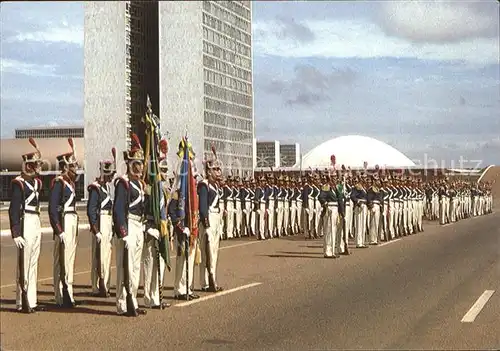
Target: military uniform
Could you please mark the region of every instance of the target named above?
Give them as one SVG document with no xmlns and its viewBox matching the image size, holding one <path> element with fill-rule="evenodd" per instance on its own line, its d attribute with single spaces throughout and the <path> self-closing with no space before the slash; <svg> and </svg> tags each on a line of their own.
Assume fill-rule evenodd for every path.
<svg viewBox="0 0 500 351">
<path fill-rule="evenodd" d="M 223 290 L 217 283 L 217 270 L 219 245 L 221 236 L 220 219 L 220 210 L 218 207 L 218 191 L 216 183 L 220 175 L 222 165 L 218 159 L 214 149 L 213 150 L 213 158 L 205 162 L 205 171 L 207 178 L 198 184 L 200 223 L 201 258 L 200 271 L 200 283 L 202 291 L 215 292 Z"/>
<path fill-rule="evenodd" d="M 22 155 L 23 163 L 23 172 L 12 181 L 11 186 L 11 199 L 9 209 L 9 218 L 11 235 L 18 249 L 17 253 L 16 278 L 16 309 L 21 312 L 26 313 L 31 313 L 43 309 L 37 305 L 37 285 L 38 267 L 40 251 L 41 235 L 39 193 L 42 187 L 42 182 L 38 176 L 41 168 L 41 154 L 34 139 L 30 138 L 30 142 L 36 150 L 35 152 Z"/>
<path fill-rule="evenodd" d="M 352 191 L 351 195 L 351 199 L 354 205 L 354 215 L 356 238 L 356 247 L 362 248 L 367 247 L 365 244 L 365 240 L 367 217 L 367 194 L 365 189 L 362 185 L 359 178 L 358 181 Z"/>
<path fill-rule="evenodd" d="M 323 231 L 324 245 L 324 258 L 336 258 L 341 251 L 342 223 L 341 219 L 345 214 L 343 210 L 344 209 L 343 198 L 342 194 L 338 194 L 336 187 L 329 185 L 329 180 L 327 177 L 318 197 L 319 202 L 322 207 L 322 214 L 321 219 L 323 222 L 321 227 Z"/>
<path fill-rule="evenodd" d="M 73 295 L 73 281 L 74 267 L 78 237 L 78 224 L 79 218 L 75 208 L 76 200 L 75 182 L 78 164 L 74 154 L 74 146 L 71 138 L 68 140 L 73 151 L 57 156 L 59 167 L 63 173 L 52 180 L 51 187 L 48 211 L 51 225 L 54 235 L 54 259 L 53 263 L 54 273 L 54 287 L 56 304 L 60 307 L 71 308 L 79 305 L 75 301 Z"/>
<path fill-rule="evenodd" d="M 145 214 L 146 226 L 144 236 L 142 255 L 144 287 L 144 306 L 155 309 L 162 309 L 170 306 L 169 303 L 161 301 L 160 296 L 160 291 L 163 287 L 163 280 L 166 267 L 165 260 L 161 257 L 158 251 L 160 241 L 165 237 L 167 242 L 170 242 L 170 229 L 168 223 L 168 219 L 167 208 L 170 196 L 170 187 L 166 180 L 166 176 L 168 169 L 166 155 L 159 158 L 159 168 L 161 180 L 160 182 L 159 197 L 160 229 L 156 229 L 155 219 L 152 212 L 153 208 L 151 188 L 146 186 L 144 201 L 145 205 Z M 166 143 L 166 140 L 162 139 L 159 143 Z"/>
<path fill-rule="evenodd" d="M 101 176 L 87 187 L 89 193 L 87 205 L 87 214 L 90 226 L 90 230 L 92 234 L 92 257 L 91 280 L 92 291 L 95 296 L 108 297 L 111 283 L 111 262 L 113 231 L 112 208 L 113 205 L 110 193 L 110 181 L 115 173 L 115 161 L 100 161 L 100 170 Z M 112 152 L 115 157 L 114 147 Z"/>
<path fill-rule="evenodd" d="M 142 180 L 142 164 L 144 160 L 144 154 L 138 138 L 134 133 L 132 137 L 132 146 L 130 150 L 124 152 L 124 159 L 127 164 L 127 174 L 115 179 L 115 194 L 113 210 L 113 219 L 115 239 L 116 265 L 117 276 L 116 285 L 116 299 L 117 311 L 118 315 L 135 316 L 146 313 L 146 311 L 138 308 L 137 297 L 140 274 L 142 253 L 144 241 L 144 231 L 143 227 L 145 207 L 145 184 Z M 127 299 L 131 299 L 132 305 L 127 304 Z"/>
<path fill-rule="evenodd" d="M 379 188 L 378 184 L 372 184 L 369 188 L 367 192 L 367 202 L 368 210 L 370 214 L 369 219 L 369 238 L 370 244 L 375 245 L 379 244 L 380 236 L 380 223 L 383 201 L 383 194 Z M 374 180 L 378 180 L 378 177 L 375 177 Z"/>
</svg>

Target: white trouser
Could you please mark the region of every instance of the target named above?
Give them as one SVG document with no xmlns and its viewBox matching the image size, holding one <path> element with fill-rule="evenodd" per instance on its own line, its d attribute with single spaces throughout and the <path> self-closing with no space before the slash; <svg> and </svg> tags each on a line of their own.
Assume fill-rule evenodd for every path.
<svg viewBox="0 0 500 351">
<path fill-rule="evenodd" d="M 302 207 L 301 216 L 302 230 L 303 234 L 307 237 L 312 236 L 311 227 L 311 219 L 312 215 L 310 209 L 305 207 Z"/>
<path fill-rule="evenodd" d="M 232 200 L 228 200 L 226 204 L 226 213 L 227 217 L 226 222 L 226 232 L 227 238 L 233 238 L 234 236 L 234 204 Z"/>
<path fill-rule="evenodd" d="M 283 234 L 286 235 L 288 234 L 288 228 L 290 224 L 290 205 L 287 199 L 284 203 L 283 216 Z"/>
<path fill-rule="evenodd" d="M 68 291 L 71 301 L 74 302 L 73 293 L 73 284 L 74 266 L 78 237 L 77 239 L 78 223 L 78 215 L 73 213 L 68 213 L 63 216 L 63 229 L 65 233 L 64 256 L 65 273 L 64 280 L 68 287 Z M 61 305 L 63 302 L 63 283 L 60 278 L 61 268 L 59 263 L 60 257 L 60 250 L 61 244 L 59 236 L 56 235 L 54 244 L 53 265 L 54 288 L 56 304 Z"/>
<path fill-rule="evenodd" d="M 276 211 L 275 208 L 275 200 L 269 200 L 269 205 L 267 213 L 268 223 L 269 236 L 272 237 L 274 236 L 274 232 L 275 216 Z M 263 231 L 262 236 L 265 237 L 265 233 Z M 264 217 L 262 217 L 261 220 L 265 221 Z"/>
<path fill-rule="evenodd" d="M 210 272 L 213 276 L 216 282 L 216 275 L 218 259 L 218 255 L 220 240 L 220 229 L 216 226 L 212 226 L 212 223 L 219 223 L 220 213 L 210 213 L 209 216 L 210 228 L 204 228 L 202 224 L 199 231 L 201 255 L 200 274 L 200 284 L 201 288 L 205 288 L 209 286 L 208 266 L 210 268 Z M 210 256 L 211 257 L 207 257 L 207 250 Z"/>
<path fill-rule="evenodd" d="M 450 202 L 449 198 L 445 197 L 443 197 L 440 201 L 439 206 L 440 204 L 440 210 L 439 208 L 440 214 L 440 222 L 441 224 L 445 224 L 449 222 L 449 202 Z"/>
<path fill-rule="evenodd" d="M 129 247 L 128 252 L 128 277 L 130 291 L 135 308 L 138 309 L 138 303 L 136 298 L 139 285 L 141 262 L 144 238 L 142 222 L 132 219 L 128 219 L 128 228 L 127 233 L 129 238 L 128 243 Z M 127 313 L 126 302 L 127 295 L 125 287 L 124 256 L 125 243 L 122 239 L 115 238 L 116 266 L 117 275 L 116 290 L 116 302 L 118 314 Z"/>
<path fill-rule="evenodd" d="M 235 208 L 234 213 L 235 211 L 235 217 L 236 221 L 235 226 L 237 232 L 239 236 L 242 236 L 244 232 L 242 226 L 242 216 L 243 214 L 242 209 L 242 205 L 240 199 L 236 200 Z"/>
<path fill-rule="evenodd" d="M 283 227 L 284 221 L 283 223 L 284 215 L 284 205 L 283 201 L 279 200 L 277 203 L 277 211 L 276 226 L 277 234 L 280 236 L 284 234 L 283 231 Z"/>
<path fill-rule="evenodd" d="M 295 201 L 292 201 L 290 208 L 290 217 L 289 222 L 290 220 L 290 226 L 292 230 L 292 234 L 294 234 L 296 230 L 296 226 L 297 220 L 296 221 L 297 215 L 297 206 Z"/>
<path fill-rule="evenodd" d="M 323 222 L 322 226 L 324 242 L 324 255 L 328 256 L 337 255 L 340 251 L 341 229 L 341 225 L 338 225 L 339 216 L 338 213 L 338 207 L 335 205 L 328 205 L 321 219 Z"/>
<path fill-rule="evenodd" d="M 250 232 L 252 220 L 252 215 L 251 202 L 247 200 L 245 204 L 244 212 L 245 220 L 245 226 L 246 227 L 242 228 L 242 235 L 250 236 L 251 234 Z"/>
<path fill-rule="evenodd" d="M 40 253 L 41 231 L 41 227 L 40 218 L 38 214 L 25 213 L 23 221 L 23 236 L 26 243 L 23 249 L 23 256 L 24 274 L 23 279 L 27 292 L 29 307 L 34 309 L 37 305 L 37 284 L 38 262 Z M 19 310 L 22 306 L 21 294 L 22 290 L 19 283 L 20 277 L 19 264 L 16 264 L 16 306 Z M 18 260 L 19 261 L 20 250 L 17 250 Z"/>
<path fill-rule="evenodd" d="M 352 201 L 348 200 L 346 200 L 345 212 L 346 232 L 348 237 L 352 235 L 352 231 L 353 217 L 353 206 Z"/>
<path fill-rule="evenodd" d="M 380 205 L 378 204 L 373 204 L 372 208 L 370 210 L 370 225 L 369 229 L 370 237 L 370 242 L 371 244 L 376 243 L 378 243 L 379 230 L 380 220 Z"/>
<path fill-rule="evenodd" d="M 265 203 L 260 203 L 258 204 L 258 208 L 254 213 L 253 219 L 254 227 L 254 234 L 256 230 L 257 232 L 258 230 L 258 237 L 261 239 L 265 239 L 265 218 L 266 212 L 265 207 Z"/>
<path fill-rule="evenodd" d="M 322 226 L 323 222 L 321 219 L 322 209 L 323 211 L 322 206 L 318 199 L 316 199 L 315 204 L 315 213 L 316 215 L 315 228 L 317 235 L 322 235 Z"/>
<path fill-rule="evenodd" d="M 112 245 L 113 232 L 112 229 L 113 223 L 112 216 L 107 214 L 101 214 L 99 220 L 100 229 L 99 229 L 102 236 L 100 244 L 100 267 L 106 291 L 110 291 L 111 281 L 111 267 Z M 92 260 L 91 279 L 92 289 L 94 293 L 99 293 L 99 288 L 98 261 L 97 256 L 97 241 L 95 235 L 92 235 Z"/>
<path fill-rule="evenodd" d="M 362 246 L 365 244 L 364 241 L 365 237 L 366 225 L 367 207 L 366 204 L 361 204 L 354 207 L 354 216 L 356 231 L 356 245 L 358 246 Z"/>
<path fill-rule="evenodd" d="M 143 267 L 144 291 L 144 303 L 145 307 L 160 306 L 160 299 L 159 288 L 163 286 L 163 279 L 166 266 L 164 260 L 160 255 L 159 259 L 160 271 L 160 280 L 158 277 L 158 262 L 157 257 L 158 253 L 156 248 L 157 244 L 157 240 L 146 233 L 143 245 L 142 257 Z"/>
<path fill-rule="evenodd" d="M 192 289 L 194 278 L 194 267 L 197 249 L 198 249 L 198 240 L 195 240 L 192 245 L 189 246 L 187 264 L 186 263 L 186 256 L 185 254 L 187 242 L 186 238 L 184 234 L 176 234 L 175 247 L 177 252 L 174 282 L 174 295 L 181 295 L 192 294 Z M 201 234 L 203 226 L 201 224 L 199 233 Z M 216 223 L 220 223 L 219 219 L 218 217 Z"/>
<path fill-rule="evenodd" d="M 303 218 L 302 211 L 302 201 L 298 200 L 297 199 L 296 210 L 296 218 L 297 222 L 298 232 L 301 233 L 303 232 L 302 221 L 302 216 Z"/>
</svg>

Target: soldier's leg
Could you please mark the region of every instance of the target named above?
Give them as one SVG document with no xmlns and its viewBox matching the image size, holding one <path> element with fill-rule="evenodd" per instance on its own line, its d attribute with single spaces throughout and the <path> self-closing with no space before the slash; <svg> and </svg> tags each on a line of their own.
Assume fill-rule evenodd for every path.
<svg viewBox="0 0 500 351">
<path fill-rule="evenodd" d="M 328 209 L 324 214 L 321 219 L 322 220 L 324 221 L 323 230 L 323 246 L 324 256 L 327 257 L 332 257 L 334 253 L 334 243 L 332 235 L 333 235 L 332 229 L 331 216 L 331 211 Z"/>
<path fill-rule="evenodd" d="M 123 314 L 127 312 L 126 303 L 126 291 L 124 281 L 124 269 L 123 265 L 124 251 L 125 246 L 123 241 L 117 238 L 113 241 L 115 242 L 116 262 L 116 298 L 117 314 Z M 129 256 L 129 262 L 130 260 L 130 254 Z"/>
<path fill-rule="evenodd" d="M 29 263 L 24 267 L 28 267 L 27 284 L 27 290 L 29 305 L 32 309 L 33 308 L 37 307 L 37 289 L 38 267 L 39 259 L 40 255 L 41 241 L 41 226 L 40 219 L 38 215 L 30 214 L 32 215 L 26 214 L 25 217 L 28 227 L 30 231 L 29 238 L 30 236 L 30 247 L 28 251 Z"/>
<path fill-rule="evenodd" d="M 157 272 L 156 262 L 155 257 L 156 252 L 155 247 L 155 239 L 148 234 L 144 241 L 142 253 L 143 270 L 144 288 L 143 287 L 144 295 L 144 305 L 149 308 L 155 304 L 151 295 L 155 292 L 152 290 L 153 282 L 155 279 Z"/>
<path fill-rule="evenodd" d="M 104 278 L 104 282 L 107 292 L 111 291 L 110 290 L 111 284 L 111 266 L 112 248 L 113 226 L 113 221 L 111 215 L 102 215 L 100 224 L 101 228 L 102 239 L 101 244 L 101 260 L 102 270 Z"/>
<path fill-rule="evenodd" d="M 74 266 L 76 255 L 76 250 L 78 238 L 77 237 L 77 230 L 78 220 L 76 214 L 65 214 L 65 224 L 64 229 L 66 234 L 65 245 L 65 259 L 66 277 L 65 277 L 68 288 L 68 292 L 72 302 L 74 302 L 73 289 Z M 62 286 L 61 288 L 61 294 L 62 292 Z"/>
<path fill-rule="evenodd" d="M 142 253 L 144 240 L 144 236 L 142 227 L 142 223 L 135 221 L 129 221 L 129 226 L 128 231 L 131 236 L 132 242 L 129 242 L 129 252 L 131 255 L 131 260 L 129 261 L 131 264 L 131 273 L 130 277 L 131 283 L 131 292 L 135 308 L 138 309 L 137 294 L 139 285 Z"/>
</svg>

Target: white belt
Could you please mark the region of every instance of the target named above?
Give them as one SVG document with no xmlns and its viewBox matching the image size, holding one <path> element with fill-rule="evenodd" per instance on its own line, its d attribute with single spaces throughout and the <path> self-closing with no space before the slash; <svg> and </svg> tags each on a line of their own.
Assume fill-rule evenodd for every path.
<svg viewBox="0 0 500 351">
<path fill-rule="evenodd" d="M 220 213 L 220 209 L 216 208 L 210 208 L 209 211 L 211 213 Z"/>
<path fill-rule="evenodd" d="M 40 213 L 40 208 L 38 206 L 34 206 L 26 205 L 25 208 L 26 211 L 31 211 L 35 212 Z"/>
<path fill-rule="evenodd" d="M 75 207 L 73 206 L 67 206 L 69 207 L 64 207 L 64 213 L 69 212 L 75 212 Z"/>
<path fill-rule="evenodd" d="M 110 210 L 101 210 L 100 213 L 100 215 L 112 215 L 112 211 Z"/>
<path fill-rule="evenodd" d="M 128 218 L 136 221 L 142 222 L 143 218 L 142 216 L 131 214 L 130 215 L 129 213 Z"/>
<path fill-rule="evenodd" d="M 336 207 L 339 205 L 335 202 L 328 202 L 327 204 L 328 206 L 332 206 Z"/>
</svg>

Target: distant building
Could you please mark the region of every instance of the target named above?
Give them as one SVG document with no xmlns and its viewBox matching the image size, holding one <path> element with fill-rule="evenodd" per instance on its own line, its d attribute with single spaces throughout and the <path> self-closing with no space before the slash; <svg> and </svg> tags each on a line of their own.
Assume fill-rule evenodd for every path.
<svg viewBox="0 0 500 351">
<path fill-rule="evenodd" d="M 298 143 L 286 144 L 280 144 L 280 167 L 292 167 L 296 164 L 299 164 L 301 155 L 300 145 Z"/>
<path fill-rule="evenodd" d="M 45 138 L 84 138 L 84 126 L 56 126 L 52 127 L 38 127 L 15 129 L 15 139 L 26 139 L 31 137 L 36 139 Z"/>
<path fill-rule="evenodd" d="M 256 168 L 271 168 L 275 169 L 280 167 L 280 141 L 256 141 Z"/>
</svg>

